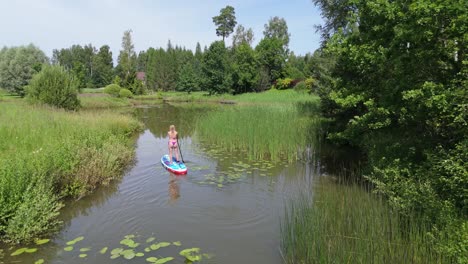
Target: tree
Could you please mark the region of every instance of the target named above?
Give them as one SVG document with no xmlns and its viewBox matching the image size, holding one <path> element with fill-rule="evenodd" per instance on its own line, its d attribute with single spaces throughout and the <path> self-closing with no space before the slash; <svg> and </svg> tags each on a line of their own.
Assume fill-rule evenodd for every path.
<svg viewBox="0 0 468 264">
<path fill-rule="evenodd" d="M 44 53 L 37 47 L 32 44 L 25 46 L 7 48 L 5 46 L 0 52 L 0 87 L 8 90 L 9 92 L 24 96 L 25 92 L 24 87 L 29 84 L 29 82 L 34 74 L 38 73 L 41 69 L 43 64 L 47 64 L 48 60 Z"/>
<path fill-rule="evenodd" d="M 103 87 L 111 83 L 113 78 L 113 62 L 112 53 L 108 45 L 103 45 L 99 50 L 99 51 L 94 57 L 94 69 L 93 82 L 96 87 Z"/>
<path fill-rule="evenodd" d="M 94 75 L 96 72 L 94 68 L 96 49 L 90 44 L 84 46 L 78 45 L 73 45 L 69 48 L 58 50 L 53 50 L 53 55 L 52 62 L 59 65 L 63 66 L 67 70 L 73 72 L 76 76 L 79 83 L 79 88 L 90 87 L 95 87 L 95 77 Z"/>
<path fill-rule="evenodd" d="M 236 94 L 254 91 L 258 78 L 258 66 L 255 55 L 255 52 L 247 42 L 243 42 L 238 46 L 234 49 L 234 53 L 232 58 L 233 64 L 232 66 L 233 70 L 233 87 Z"/>
<path fill-rule="evenodd" d="M 223 41 L 234 31 L 234 27 L 235 27 L 237 23 L 235 15 L 235 11 L 233 7 L 228 5 L 220 10 L 220 15 L 218 16 L 213 17 L 213 22 L 217 27 L 216 32 L 217 36 L 222 36 L 223 40 Z"/>
<path fill-rule="evenodd" d="M 202 68 L 205 79 L 204 84 L 210 95 L 213 94 L 218 94 L 227 93 L 231 92 L 232 79 L 231 74 L 231 69 L 228 60 L 228 53 L 224 43 L 224 41 L 214 41 L 210 46 L 207 52 L 204 54 Z"/>
<path fill-rule="evenodd" d="M 391 205 L 404 213 L 416 212 L 431 225 L 437 242 L 439 234 L 449 238 L 448 243 L 437 246 L 444 254 L 458 258 L 459 263 L 466 262 L 466 240 L 461 233 L 466 232 L 466 217 L 468 210 L 466 187 L 468 183 L 466 157 L 468 150 L 467 100 L 468 94 L 467 24 L 466 3 L 454 0 L 442 1 L 423 0 L 419 1 L 349 1 L 337 1 L 317 0 L 313 1 L 322 8 L 322 15 L 325 19 L 325 25 L 321 29 L 326 42 L 324 52 L 330 54 L 335 62 L 330 72 L 333 79 L 328 92 L 321 95 L 323 114 L 332 119 L 328 138 L 337 143 L 356 146 L 364 152 L 368 160 L 367 177 L 376 187 L 376 191 L 388 197 Z M 439 243 L 446 243 L 447 239 L 440 239 Z"/>
<path fill-rule="evenodd" d="M 197 42 L 196 48 L 194 56 L 196 60 L 200 60 L 201 61 L 203 54 L 203 50 L 202 52 L 201 46 L 199 42 Z"/>
<path fill-rule="evenodd" d="M 134 45 L 132 41 L 132 35 L 131 37 L 132 30 L 128 30 L 124 32 L 122 40 L 122 48 L 119 55 L 118 60 L 118 69 L 122 82 L 122 87 L 126 87 L 126 88 L 130 87 L 133 82 L 136 75 L 136 68 L 137 58 L 136 53 L 134 49 Z"/>
<path fill-rule="evenodd" d="M 286 60 L 287 56 L 286 52 L 283 47 L 283 41 L 278 38 L 263 38 L 260 42 L 255 49 L 257 56 L 258 61 L 260 66 L 265 70 L 268 75 L 270 81 L 274 81 L 278 79 L 283 77 Z"/>
<path fill-rule="evenodd" d="M 288 48 L 290 35 L 288 31 L 288 27 L 285 19 L 277 16 L 275 16 L 269 20 L 268 24 L 265 24 L 264 27 L 265 28 L 263 32 L 265 38 L 276 38 L 281 40 L 283 44 L 284 49 L 287 50 Z"/>
<path fill-rule="evenodd" d="M 246 43 L 251 46 L 254 39 L 254 37 L 253 30 L 250 28 L 246 30 L 242 25 L 238 25 L 236 28 L 236 31 L 234 35 L 232 40 L 233 42 L 232 44 L 233 48 L 242 44 L 242 43 Z"/>
<path fill-rule="evenodd" d="M 182 66 L 181 71 L 178 77 L 177 88 L 180 91 L 185 91 L 188 93 L 199 90 L 199 85 L 200 83 L 199 78 L 200 78 L 196 73 L 193 63 L 188 62 Z"/>
<path fill-rule="evenodd" d="M 146 66 L 148 58 L 147 53 L 144 51 L 140 51 L 138 55 L 137 62 L 137 71 L 142 72 L 146 72 Z"/>
<path fill-rule="evenodd" d="M 60 66 L 56 65 L 48 66 L 47 64 L 39 73 L 34 75 L 27 89 L 27 96 L 33 100 L 53 106 L 70 110 L 75 110 L 79 108 L 80 104 L 78 97 L 78 84 L 75 76 Z"/>
</svg>

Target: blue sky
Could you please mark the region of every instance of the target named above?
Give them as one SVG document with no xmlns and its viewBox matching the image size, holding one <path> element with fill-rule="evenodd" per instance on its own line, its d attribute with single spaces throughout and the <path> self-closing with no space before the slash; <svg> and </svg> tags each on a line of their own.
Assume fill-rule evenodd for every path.
<svg viewBox="0 0 468 264">
<path fill-rule="evenodd" d="M 297 54 L 303 54 L 314 51 L 319 45 L 320 38 L 314 27 L 322 22 L 318 8 L 314 6 L 310 0 L 258 0 L 254 1 L 244 0 L 220 1 L 211 0 L 189 1 L 172 0 L 168 1 L 152 0 L 141 0 L 137 1 L 125 0 L 16 0 L 0 0 L 0 9 L 3 13 L 0 17 L 0 46 L 14 46 L 34 43 L 50 56 L 53 49 L 69 47 L 74 44 L 92 44 L 98 48 L 105 44 L 109 45 L 115 57 L 120 49 L 123 30 L 133 29 L 133 40 L 137 51 L 145 50 L 149 47 L 165 47 L 169 38 L 174 43 L 194 50 L 197 40 L 204 46 L 220 38 L 215 35 L 215 27 L 212 21 L 212 17 L 219 14 L 219 10 L 226 5 L 232 5 L 235 9 L 238 23 L 253 28 L 255 35 L 254 45 L 263 37 L 262 31 L 269 18 L 273 16 L 280 16 L 286 19 L 291 35 L 289 48 Z M 230 37 L 226 43 L 230 43 Z"/>
</svg>

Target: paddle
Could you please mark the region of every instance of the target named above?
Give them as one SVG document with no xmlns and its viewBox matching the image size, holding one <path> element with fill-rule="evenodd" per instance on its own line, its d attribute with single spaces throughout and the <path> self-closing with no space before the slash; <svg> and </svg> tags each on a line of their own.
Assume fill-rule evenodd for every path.
<svg viewBox="0 0 468 264">
<path fill-rule="evenodd" d="M 179 144 L 178 135 L 177 137 L 177 143 L 180 155 L 181 155 L 181 159 L 183 163 L 185 163 L 183 157 L 181 150 L 180 143 Z"/>
</svg>

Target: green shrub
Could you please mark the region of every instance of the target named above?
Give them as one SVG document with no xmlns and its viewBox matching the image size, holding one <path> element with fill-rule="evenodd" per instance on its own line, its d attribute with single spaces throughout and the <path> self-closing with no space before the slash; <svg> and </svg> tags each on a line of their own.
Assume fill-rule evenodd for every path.
<svg viewBox="0 0 468 264">
<path fill-rule="evenodd" d="M 121 89 L 122 89 L 119 85 L 115 84 L 110 84 L 104 88 L 104 92 L 108 94 L 113 96 L 118 97 Z"/>
<path fill-rule="evenodd" d="M 120 89 L 119 93 L 119 97 L 124 98 L 131 98 L 133 97 L 133 93 L 130 90 L 123 88 L 121 89 Z"/>
<path fill-rule="evenodd" d="M 78 84 L 75 78 L 63 68 L 59 66 L 45 66 L 38 74 L 34 75 L 27 89 L 27 96 L 35 101 L 44 103 L 53 106 L 70 110 L 75 110 L 79 108 L 80 104 L 78 97 Z"/>
<path fill-rule="evenodd" d="M 297 91 L 304 91 L 308 90 L 308 88 L 305 82 L 306 81 L 300 81 L 302 82 L 298 82 L 295 86 L 294 89 Z"/>
<path fill-rule="evenodd" d="M 316 80 L 315 79 L 310 77 L 311 78 L 307 78 L 304 82 L 308 90 L 313 91 L 314 88 L 316 84 Z"/>
<path fill-rule="evenodd" d="M 277 88 L 275 89 L 283 90 L 291 88 L 291 85 L 293 81 L 293 79 L 289 78 L 285 78 L 283 79 L 278 79 L 275 86 Z"/>
</svg>

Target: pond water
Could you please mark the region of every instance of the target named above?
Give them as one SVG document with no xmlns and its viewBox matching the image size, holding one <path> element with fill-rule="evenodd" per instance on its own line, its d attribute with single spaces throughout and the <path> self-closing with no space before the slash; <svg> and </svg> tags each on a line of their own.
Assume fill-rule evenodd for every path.
<svg viewBox="0 0 468 264">
<path fill-rule="evenodd" d="M 39 259 L 44 259 L 46 263 L 146 263 L 147 257 L 175 257 L 170 263 L 183 263 L 185 259 L 178 254 L 182 249 L 195 247 L 211 256 L 203 258 L 202 263 L 269 263 L 282 263 L 280 251 L 280 220 L 284 213 L 284 205 L 301 186 L 312 184 L 318 170 L 314 166 L 317 162 L 306 162 L 289 163 L 285 161 L 273 162 L 266 160 L 248 161 L 242 152 L 226 152 L 209 143 L 209 139 L 196 139 L 196 118 L 202 111 L 213 111 L 208 108 L 199 107 L 189 108 L 165 104 L 153 107 L 136 109 L 136 114 L 147 127 L 137 138 L 135 164 L 127 171 L 121 180 L 99 189 L 94 193 L 65 207 L 61 215 L 65 225 L 50 243 L 38 247 L 38 252 L 8 258 L 11 252 L 5 251 L 5 263 L 32 263 Z M 175 124 L 181 135 L 181 149 L 190 173 L 184 176 L 175 176 L 163 169 L 160 163 L 161 156 L 167 153 L 167 131 L 170 124 Z M 141 243 L 134 251 L 146 254 L 128 261 L 122 257 L 111 259 L 109 251 L 123 246 L 118 243 L 127 235 L 135 235 L 134 241 Z M 181 246 L 173 245 L 146 253 L 144 249 L 154 242 L 171 242 L 180 241 Z M 66 243 L 80 236 L 84 239 L 76 243 L 71 251 L 64 250 Z M 104 255 L 98 251 L 107 246 L 108 250 Z M 155 241 L 145 242 L 149 237 L 155 237 Z M 80 248 L 86 248 L 81 253 Z"/>
</svg>

